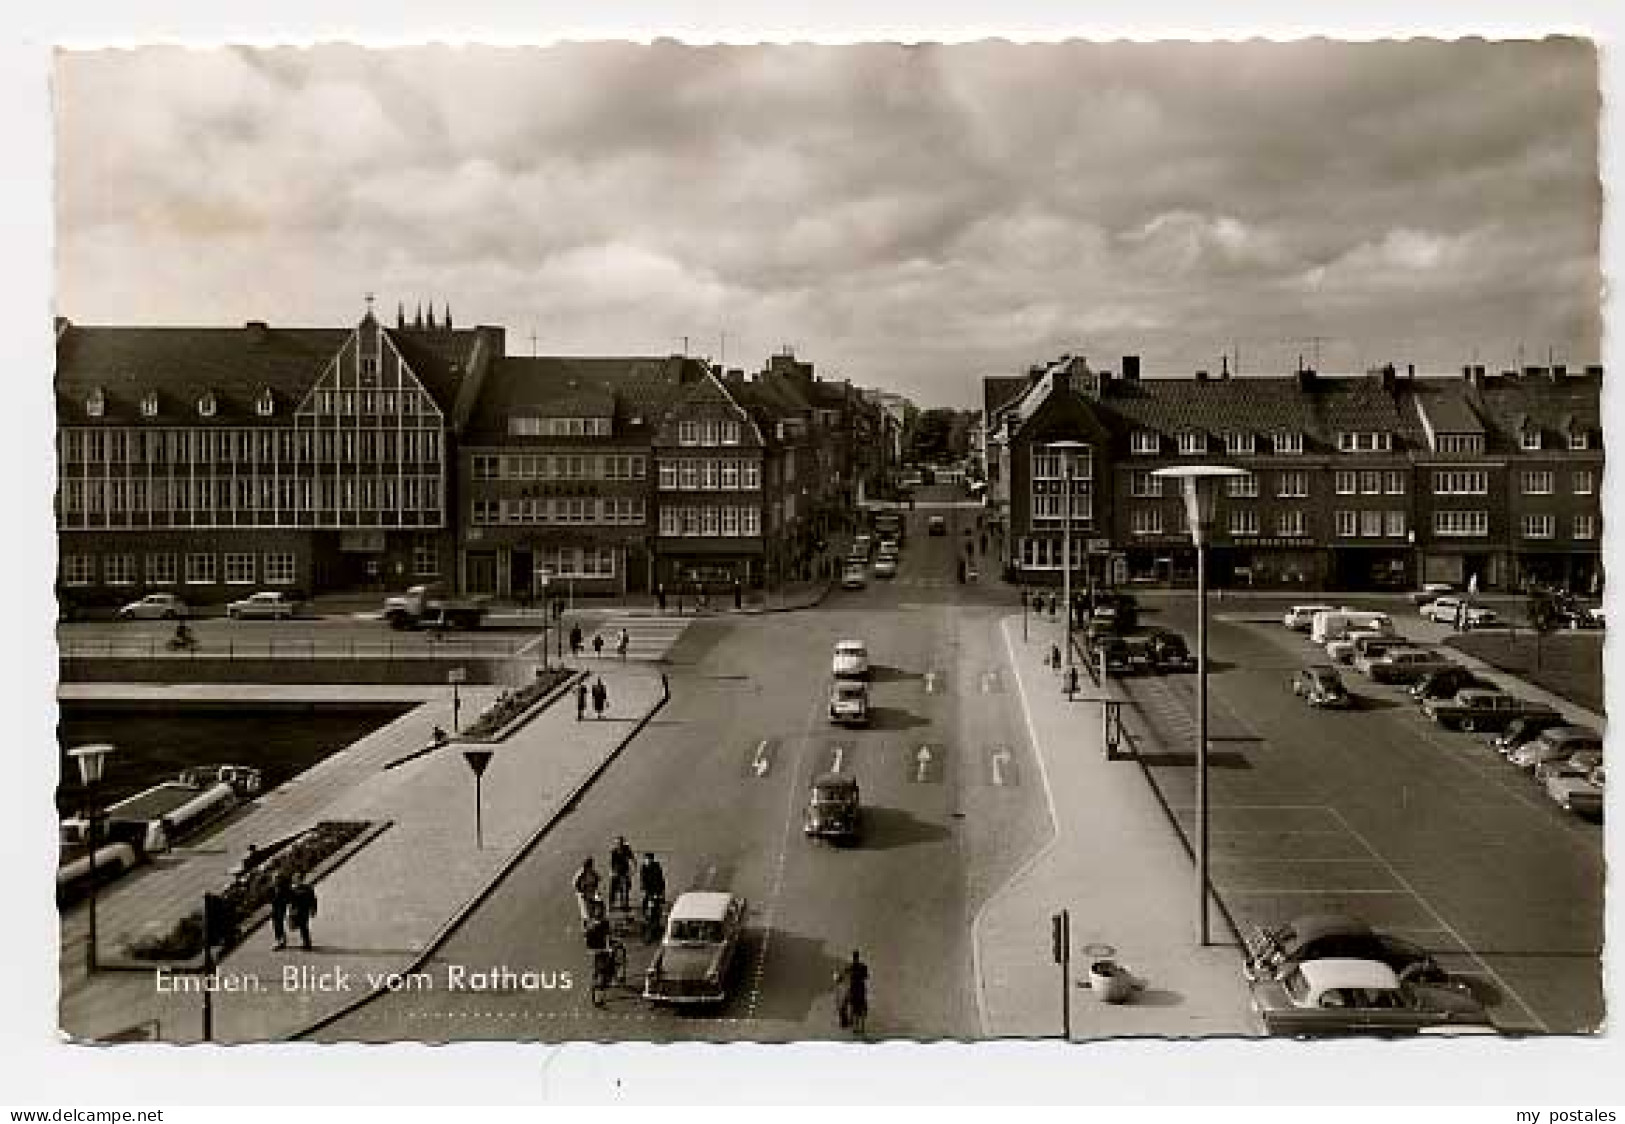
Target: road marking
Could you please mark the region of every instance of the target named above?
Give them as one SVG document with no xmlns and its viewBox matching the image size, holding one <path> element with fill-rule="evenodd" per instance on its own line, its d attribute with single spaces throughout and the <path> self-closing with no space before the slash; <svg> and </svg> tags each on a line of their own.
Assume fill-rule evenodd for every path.
<svg viewBox="0 0 1625 1124">
<path fill-rule="evenodd" d="M 991 754 L 992 783 L 996 786 L 1003 787 L 1006 783 L 1004 769 L 1009 764 L 1012 755 L 1007 748 L 1000 747 Z"/>
<path fill-rule="evenodd" d="M 944 765 L 945 749 L 939 744 L 924 744 L 919 746 L 909 763 L 911 765 L 910 774 L 912 782 L 917 784 L 936 783 L 941 780 Z"/>
<path fill-rule="evenodd" d="M 938 687 L 938 673 L 934 670 L 928 670 L 924 676 L 924 689 L 926 694 L 936 694 Z"/>
<path fill-rule="evenodd" d="M 833 748 L 833 755 L 831 771 L 837 773 L 841 771 L 844 758 L 844 746 L 837 744 Z"/>
<path fill-rule="evenodd" d="M 766 776 L 771 766 L 771 762 L 768 753 L 770 744 L 769 740 L 762 740 L 757 747 L 754 758 L 750 767 L 758 778 L 762 778 Z"/>
</svg>

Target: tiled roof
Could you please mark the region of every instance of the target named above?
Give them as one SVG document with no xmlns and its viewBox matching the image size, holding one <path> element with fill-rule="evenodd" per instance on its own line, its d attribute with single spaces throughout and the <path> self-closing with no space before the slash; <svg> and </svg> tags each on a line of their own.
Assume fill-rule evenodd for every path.
<svg viewBox="0 0 1625 1124">
<path fill-rule="evenodd" d="M 1025 391 L 1030 384 L 1030 380 L 1024 376 L 986 376 L 983 380 L 984 410 L 982 416 L 991 423 L 1002 408 L 1010 404 Z"/>
<path fill-rule="evenodd" d="M 671 399 L 683 374 L 683 359 L 666 357 L 505 357 L 494 362 L 483 387 L 469 427 L 470 439 L 506 433 L 508 416 L 516 410 L 546 411 L 550 416 L 619 416 L 626 420 L 639 417 L 647 421 Z"/>
<path fill-rule="evenodd" d="M 1526 418 L 1545 434 L 1552 434 L 1566 441 L 1571 425 L 1593 435 L 1602 429 L 1600 377 L 1593 375 L 1565 376 L 1560 381 L 1546 375 L 1491 376 L 1485 380 L 1482 390 L 1477 392 L 1487 422 L 1510 441 L 1517 440 L 1519 418 Z"/>
<path fill-rule="evenodd" d="M 443 411 L 455 401 L 458 389 L 471 367 L 477 341 L 481 338 L 477 329 L 440 329 L 390 328 L 385 330 L 412 370 Z"/>
<path fill-rule="evenodd" d="M 1485 432 L 1485 426 L 1468 399 L 1469 384 L 1457 380 L 1427 378 L 1420 380 L 1407 380 L 1406 390 L 1412 398 L 1417 409 L 1423 412 L 1434 433 L 1455 434 L 1481 434 Z"/>
<path fill-rule="evenodd" d="M 210 424 L 257 417 L 254 405 L 264 390 L 270 388 L 280 417 L 305 397 L 349 335 L 352 329 L 229 328 L 68 326 L 58 337 L 56 378 L 58 418 L 64 424 L 125 424 L 139 420 L 168 425 Z M 106 403 L 100 420 L 87 416 L 85 401 L 99 387 Z M 151 391 L 158 393 L 158 416 L 142 419 L 140 400 Z M 213 418 L 200 418 L 195 404 L 211 392 L 217 404 Z"/>
</svg>

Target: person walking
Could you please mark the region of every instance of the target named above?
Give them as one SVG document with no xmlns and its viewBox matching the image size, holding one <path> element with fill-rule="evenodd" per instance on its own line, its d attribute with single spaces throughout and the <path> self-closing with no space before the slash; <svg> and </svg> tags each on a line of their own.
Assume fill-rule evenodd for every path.
<svg viewBox="0 0 1625 1124">
<path fill-rule="evenodd" d="M 630 912 L 630 897 L 635 854 L 624 836 L 618 836 L 616 843 L 610 853 L 611 884 L 609 908 L 617 907 Z"/>
<path fill-rule="evenodd" d="M 596 632 L 592 640 L 595 658 L 602 658 L 603 645 L 604 643 L 602 632 Z"/>
<path fill-rule="evenodd" d="M 576 685 L 575 691 L 577 708 L 577 722 L 583 721 L 587 704 L 588 690 L 584 680 Z"/>
<path fill-rule="evenodd" d="M 841 989 L 839 1009 L 839 1020 L 842 1027 L 850 1027 L 854 1033 L 860 1035 L 864 1034 L 868 1005 L 868 990 L 869 970 L 867 965 L 862 961 L 858 950 L 854 950 L 850 962 L 836 973 L 835 980 Z"/>
<path fill-rule="evenodd" d="M 664 583 L 657 584 L 656 595 L 656 600 L 658 609 L 661 614 L 665 614 L 667 607 L 667 598 Z"/>
<path fill-rule="evenodd" d="M 579 625 L 572 625 L 569 636 L 572 657 L 580 656 L 583 643 L 583 637 L 581 629 Z"/>
<path fill-rule="evenodd" d="M 592 858 L 588 856 L 584 861 L 573 882 L 573 888 L 577 898 L 580 917 L 584 926 L 592 918 L 592 903 L 597 900 L 601 879 L 594 866 Z"/>
<path fill-rule="evenodd" d="M 288 924 L 301 937 L 301 946 L 305 951 L 313 948 L 309 928 L 310 921 L 317 914 L 318 904 L 314 889 L 305 881 L 302 873 L 294 873 L 291 882 L 288 909 Z"/>
<path fill-rule="evenodd" d="M 597 719 L 601 720 L 608 705 L 608 695 L 607 690 L 601 678 L 597 678 L 594 683 L 591 691 L 593 707 Z"/>
<path fill-rule="evenodd" d="M 628 630 L 623 627 L 620 631 L 617 641 L 617 652 L 622 662 L 626 661 L 628 653 L 630 638 Z"/>
<path fill-rule="evenodd" d="M 733 591 L 734 607 L 736 611 L 742 609 L 742 587 L 740 582 L 736 579 L 733 583 Z"/>
<path fill-rule="evenodd" d="M 279 871 L 274 878 L 270 903 L 271 919 L 274 937 L 274 949 L 284 949 L 286 945 L 286 920 L 292 896 L 292 884 L 291 877 L 287 871 Z"/>
</svg>

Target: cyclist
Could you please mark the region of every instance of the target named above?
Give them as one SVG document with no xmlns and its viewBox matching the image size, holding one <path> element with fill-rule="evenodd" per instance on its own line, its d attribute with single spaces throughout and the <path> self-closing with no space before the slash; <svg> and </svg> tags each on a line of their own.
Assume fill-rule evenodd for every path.
<svg viewBox="0 0 1625 1124">
<path fill-rule="evenodd" d="M 852 1029 L 856 1035 L 864 1034 L 868 1004 L 869 967 L 861 960 L 859 950 L 854 950 L 850 962 L 835 973 L 835 980 L 840 994 L 838 1012 L 841 1025 Z"/>
<path fill-rule="evenodd" d="M 663 868 L 652 852 L 647 854 L 639 872 L 641 895 L 646 940 L 652 941 L 657 935 L 666 895 L 666 883 Z"/>
<path fill-rule="evenodd" d="M 598 890 L 600 883 L 600 877 L 594 867 L 591 856 L 585 859 L 574 880 L 573 887 L 577 897 L 579 911 L 584 925 L 591 919 L 590 903 L 598 898 Z"/>
<path fill-rule="evenodd" d="M 614 983 L 617 974 L 616 957 L 617 943 L 613 939 L 606 909 L 602 900 L 594 897 L 588 905 L 588 917 L 584 929 L 586 946 L 591 956 L 591 982 L 592 1000 L 595 1005 L 602 1005 L 603 993 Z"/>
<path fill-rule="evenodd" d="M 619 836 L 610 854 L 610 865 L 611 873 L 609 903 L 610 907 L 630 911 L 630 895 L 635 855 L 624 836 Z"/>
</svg>

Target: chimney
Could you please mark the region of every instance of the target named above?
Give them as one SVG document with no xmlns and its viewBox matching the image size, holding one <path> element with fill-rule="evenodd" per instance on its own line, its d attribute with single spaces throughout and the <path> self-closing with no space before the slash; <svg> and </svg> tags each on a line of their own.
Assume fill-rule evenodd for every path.
<svg viewBox="0 0 1625 1124">
<path fill-rule="evenodd" d="M 267 341 L 269 332 L 268 325 L 265 321 L 248 321 L 245 325 L 245 331 L 251 344 L 262 344 Z"/>
<path fill-rule="evenodd" d="M 1140 377 L 1140 357 L 1136 355 L 1129 355 L 1122 358 L 1122 378 L 1126 381 L 1138 381 Z"/>
<path fill-rule="evenodd" d="M 1300 391 L 1306 392 L 1311 390 L 1315 384 L 1316 373 L 1313 369 L 1307 368 L 1300 361 L 1296 375 Z"/>
<path fill-rule="evenodd" d="M 1221 372 L 1219 376 L 1221 380 L 1228 380 L 1231 376 L 1228 364 L 1228 354 L 1221 356 Z"/>
<path fill-rule="evenodd" d="M 1200 383 L 1204 383 L 1208 381 L 1209 375 L 1207 369 L 1200 369 L 1195 372 L 1195 380 Z"/>
<path fill-rule="evenodd" d="M 1586 377 L 1601 377 L 1603 374 L 1603 366 L 1599 364 L 1585 366 L 1584 372 Z"/>
<path fill-rule="evenodd" d="M 1416 374 L 1415 363 L 1408 363 L 1406 375 L 1407 379 L 1414 379 Z"/>
<path fill-rule="evenodd" d="M 1537 366 L 1525 366 L 1522 372 L 1525 377 L 1532 378 L 1538 377 L 1545 373 L 1544 368 Z"/>
<path fill-rule="evenodd" d="M 1567 369 L 1565 364 L 1555 364 L 1550 369 L 1550 376 L 1553 382 L 1561 384 L 1567 378 Z"/>
<path fill-rule="evenodd" d="M 1396 371 L 1393 363 L 1388 363 L 1383 366 L 1379 373 L 1379 379 L 1380 385 L 1384 391 L 1392 392 L 1394 389 Z"/>
</svg>

